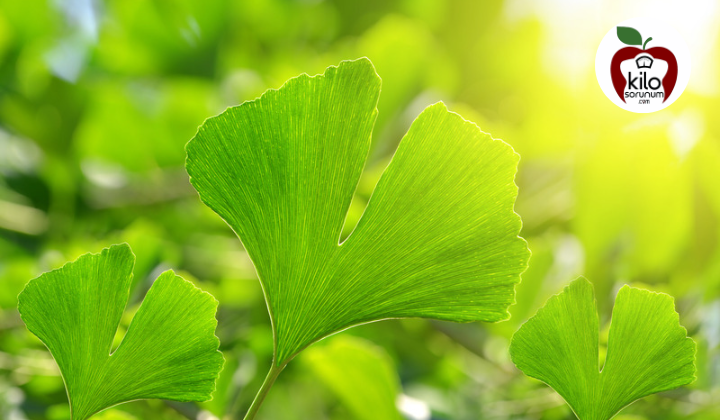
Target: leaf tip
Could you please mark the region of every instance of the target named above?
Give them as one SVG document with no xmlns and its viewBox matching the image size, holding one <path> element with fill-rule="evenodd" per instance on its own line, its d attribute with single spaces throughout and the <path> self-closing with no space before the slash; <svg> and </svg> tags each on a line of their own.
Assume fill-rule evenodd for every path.
<svg viewBox="0 0 720 420">
<path fill-rule="evenodd" d="M 136 256 L 127 242 L 123 242 L 118 244 L 114 244 L 104 248 L 96 253 L 86 253 L 79 256 L 75 259 L 67 262 L 57 268 L 44 272 L 30 280 L 28 282 L 17 297 L 18 303 L 18 309 L 22 319 L 23 311 L 21 308 L 23 308 L 28 291 L 35 287 L 45 279 L 56 275 L 85 260 L 95 258 L 104 258 L 108 256 L 118 254 L 123 260 L 127 259 L 130 263 L 130 273 L 132 273 Z"/>
</svg>

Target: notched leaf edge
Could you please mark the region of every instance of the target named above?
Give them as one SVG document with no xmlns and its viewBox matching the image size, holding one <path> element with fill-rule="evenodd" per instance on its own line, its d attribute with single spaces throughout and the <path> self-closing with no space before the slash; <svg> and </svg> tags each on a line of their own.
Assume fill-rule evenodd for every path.
<svg viewBox="0 0 720 420">
<path fill-rule="evenodd" d="M 523 374 L 536 380 L 544 384 L 554 390 L 565 402 L 578 419 L 580 418 L 571 403 L 553 387 L 542 379 L 521 369 L 516 360 L 516 352 L 514 344 L 518 334 L 526 324 L 546 311 L 549 303 L 568 291 L 574 283 L 580 282 L 591 288 L 593 303 L 595 310 L 595 316 L 598 322 L 598 328 L 600 327 L 596 296 L 593 284 L 585 276 L 581 276 L 568 284 L 559 292 L 554 294 L 548 298 L 541 308 L 532 316 L 521 325 L 512 337 L 509 348 L 509 352 L 511 359 L 516 366 Z M 658 391 L 648 394 L 630 402 L 616 411 L 610 418 L 614 417 L 622 410 L 638 400 L 654 393 L 664 392 L 682 386 L 686 386 L 691 384 L 697 380 L 697 367 L 696 363 L 697 355 L 697 344 L 691 337 L 687 335 L 687 329 L 679 321 L 679 313 L 675 305 L 675 299 L 672 295 L 647 289 L 631 286 L 625 283 L 616 294 L 614 303 L 622 290 L 635 290 L 651 294 L 658 295 L 669 300 L 672 306 L 674 315 L 673 319 L 676 321 L 678 326 L 685 335 L 684 342 L 688 340 L 692 343 L 693 351 L 693 359 L 691 364 L 693 370 L 692 379 L 685 383 L 668 389 Z M 605 367 L 604 363 L 602 367 L 598 366 L 598 373 L 601 374 Z M 611 315 L 610 324 L 611 329 L 613 318 Z M 598 365 L 599 363 L 599 354 L 598 356 Z M 612 305 L 614 310 L 615 304 Z"/>
<path fill-rule="evenodd" d="M 304 79 L 308 80 L 325 77 L 330 72 L 336 71 L 345 64 L 360 62 L 366 62 L 379 82 L 379 92 L 373 112 L 375 119 L 378 114 L 377 106 L 382 88 L 382 80 L 368 56 L 352 60 L 343 60 L 337 65 L 332 65 L 326 68 L 324 72 L 310 76 L 308 73 L 302 73 L 285 81 L 279 88 L 271 88 L 266 90 L 257 98 L 245 101 L 238 105 L 228 107 L 220 113 L 206 119 L 202 122 L 193 138 L 186 143 L 185 148 L 186 155 L 185 166 L 188 173 L 190 182 L 197 192 L 202 202 L 210 208 L 224 221 L 242 243 L 242 239 L 230 224 L 212 204 L 195 184 L 190 162 L 194 153 L 194 142 L 198 135 L 203 132 L 208 123 L 220 118 L 230 111 L 262 100 L 268 96 L 275 95 L 288 85 Z M 521 283 L 522 274 L 527 270 L 532 253 L 526 240 L 520 236 L 523 226 L 522 219 L 515 209 L 519 188 L 516 182 L 518 167 L 521 157 L 510 144 L 484 131 L 474 122 L 466 119 L 458 113 L 449 110 L 443 101 L 439 101 L 426 107 L 416 118 L 435 107 L 441 107 L 443 111 L 448 113 L 457 118 L 464 124 L 470 125 L 482 135 L 487 137 L 494 145 L 496 141 L 507 151 L 503 152 L 512 154 L 514 169 L 511 182 L 514 188 L 510 205 L 515 234 L 515 239 L 521 239 L 525 254 L 523 266 L 512 286 L 513 290 L 512 300 L 498 319 L 493 321 L 487 321 L 492 323 L 505 321 L 511 318 L 510 307 L 517 303 L 516 286 Z M 318 338 L 304 346 L 282 362 L 284 366 L 304 349 L 318 341 L 353 327 L 375 322 L 392 319 L 398 319 L 402 317 L 387 317 L 352 324 Z M 274 311 L 268 297 L 264 282 L 260 281 L 261 287 L 269 314 L 273 335 L 273 343 L 276 355 L 277 351 L 276 323 Z M 354 228 L 342 242 L 338 236 L 338 246 L 342 246 L 354 233 Z M 380 180 L 385 175 L 395 156 L 396 150 L 381 175 Z M 367 157 L 363 162 L 363 168 L 361 174 L 365 172 L 367 165 Z M 477 322 L 474 320 L 453 321 L 463 323 Z M 250 255 L 249 257 L 253 263 L 253 267 L 257 273 L 257 266 Z M 369 203 L 376 190 L 374 189 L 367 203 Z M 372 139 L 375 127 L 374 122 L 371 134 Z M 411 127 L 410 126 L 401 139 L 407 135 Z M 367 204 L 360 218 L 364 216 Z M 429 317 L 422 317 L 428 319 L 437 319 Z"/>
<path fill-rule="evenodd" d="M 195 139 L 202 132 L 209 122 L 220 118 L 224 115 L 232 110 L 241 108 L 260 101 L 267 97 L 277 94 L 288 85 L 303 79 L 311 80 L 318 78 L 324 78 L 331 71 L 336 71 L 345 64 L 360 62 L 367 62 L 372 70 L 379 83 L 380 91 L 382 87 L 382 79 L 378 74 L 374 66 L 368 57 L 364 56 L 357 59 L 351 60 L 343 60 L 337 65 L 332 65 L 326 68 L 323 72 L 310 76 L 307 71 L 286 80 L 280 87 L 267 89 L 259 96 L 254 99 L 245 101 L 238 105 L 230 106 L 218 114 L 207 118 L 199 125 L 196 133 L 185 145 L 185 152 L 186 156 L 184 165 L 189 177 L 189 181 L 197 193 L 202 202 L 216 214 L 230 228 L 241 243 L 245 247 L 243 240 L 231 225 L 212 204 L 195 184 L 190 164 L 192 151 Z M 271 327 L 273 334 L 273 342 L 274 354 L 277 354 L 277 335 L 275 314 L 267 294 L 266 288 L 257 271 L 257 265 L 250 254 L 248 254 L 259 281 L 271 322 Z M 378 115 L 377 100 L 373 112 L 375 119 Z M 363 168 L 361 174 L 365 171 L 366 159 L 363 163 Z M 294 358 L 294 355 L 287 359 L 285 364 Z"/>
<path fill-rule="evenodd" d="M 27 283 L 17 297 L 18 304 L 17 306 L 20 317 L 26 327 L 46 348 L 55 361 L 54 350 L 39 336 L 39 332 L 32 326 L 27 324 L 23 314 L 26 303 L 23 296 L 26 291 L 37 286 L 39 281 L 52 274 L 63 271 L 69 266 L 78 262 L 83 259 L 95 257 L 101 257 L 110 253 L 111 248 L 118 248 L 127 251 L 131 257 L 130 278 L 134 278 L 134 271 L 136 256 L 127 242 L 123 242 L 103 248 L 100 252 L 94 253 L 90 252 L 81 255 L 74 260 L 66 262 L 60 267 L 44 272 Z M 177 399 L 178 402 L 204 402 L 211 401 L 217 388 L 217 380 L 225 366 L 226 360 L 223 354 L 219 349 L 221 343 L 215 332 L 218 324 L 217 313 L 219 302 L 213 295 L 180 276 L 174 270 L 170 269 L 160 274 L 158 279 L 164 274 L 169 273 L 178 278 L 212 300 L 214 308 L 212 339 L 216 345 L 216 352 L 221 356 L 221 362 L 218 370 L 213 378 L 212 388 L 203 400 L 189 400 Z M 72 413 L 72 402 L 65 377 L 65 373 L 56 360 L 56 365 L 60 374 L 66 394 L 67 399 Z M 142 399 L 131 399 L 119 402 L 103 408 L 89 415 L 89 417 L 113 407 L 129 402 L 143 400 Z M 117 346 L 108 350 L 108 357 L 112 356 L 122 345 L 127 335 L 127 331 Z M 127 310 L 127 301 L 122 311 L 123 315 Z M 137 311 L 146 302 L 144 297 Z M 135 320 L 134 316 L 128 327 L 128 331 Z M 117 324 L 115 333 L 119 328 L 121 324 Z"/>
</svg>

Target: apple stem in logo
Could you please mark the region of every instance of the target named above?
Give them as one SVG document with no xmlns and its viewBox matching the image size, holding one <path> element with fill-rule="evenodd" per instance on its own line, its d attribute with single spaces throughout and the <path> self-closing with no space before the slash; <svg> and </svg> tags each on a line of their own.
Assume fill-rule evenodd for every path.
<svg viewBox="0 0 720 420">
<path fill-rule="evenodd" d="M 654 38 L 650 37 L 643 43 L 643 50 L 647 49 L 646 48 L 647 43 L 653 39 Z"/>
<path fill-rule="evenodd" d="M 662 85 L 664 89 L 663 103 L 670 97 L 676 83 L 678 71 L 677 61 L 673 53 L 668 49 L 661 47 L 654 47 L 646 50 L 645 48 L 648 42 L 652 40 L 650 36 L 644 43 L 640 32 L 633 28 L 617 26 L 617 32 L 618 39 L 626 45 L 633 45 L 642 46 L 642 49 L 634 47 L 626 47 L 617 51 L 613 57 L 611 63 L 611 77 L 615 90 L 620 98 L 625 102 L 624 94 L 624 90 L 628 82 L 623 75 L 620 68 L 621 63 L 626 60 L 631 59 L 644 52 L 656 59 L 666 61 L 668 65 L 668 69 L 666 74 L 662 81 Z"/>
</svg>

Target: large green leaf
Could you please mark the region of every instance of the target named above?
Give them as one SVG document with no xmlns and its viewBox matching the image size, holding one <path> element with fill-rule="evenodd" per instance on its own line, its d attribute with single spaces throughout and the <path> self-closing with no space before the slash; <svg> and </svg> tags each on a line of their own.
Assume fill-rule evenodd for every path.
<svg viewBox="0 0 720 420">
<path fill-rule="evenodd" d="M 518 237 L 521 223 L 513 208 L 517 190 L 514 179 L 518 157 L 508 145 L 491 137 L 440 103 L 427 107 L 413 123 L 378 184 L 356 229 L 342 244 L 338 244 L 345 217 L 369 149 L 381 82 L 367 58 L 329 67 L 322 76 L 303 75 L 289 80 L 283 87 L 207 120 L 187 146 L 187 171 L 202 200 L 236 231 L 254 262 L 265 293 L 275 334 L 276 365 L 282 366 L 311 342 L 351 326 L 387 318 L 422 317 L 459 321 L 498 321 L 508 318 L 507 308 L 514 300 L 514 287 L 530 256 L 525 241 Z"/>
<path fill-rule="evenodd" d="M 512 339 L 510 351 L 513 362 L 527 375 L 545 382 L 559 393 L 571 407 L 580 420 L 608 420 L 624 407 L 642 397 L 691 383 L 695 378 L 695 344 L 681 325 L 671 296 L 630 287 L 626 285 L 621 288 L 617 295 L 609 332 L 606 361 L 603 370 L 599 371 L 598 336 L 599 329 L 593 287 L 587 280 L 582 278 L 573 282 L 559 294 L 550 298 L 544 307 L 518 330 Z"/>
<path fill-rule="evenodd" d="M 129 296 L 134 258 L 128 245 L 111 246 L 98 254 L 86 254 L 59 269 L 44 274 L 29 282 L 19 297 L 19 311 L 29 330 L 42 340 L 54 357 L 61 371 L 69 397 L 73 420 L 83 420 L 103 409 L 120 403 L 138 399 L 160 398 L 181 401 L 202 401 L 210 399 L 217 376 L 223 364 L 222 354 L 218 350 L 219 342 L 215 335 L 217 300 L 170 271 L 163 272 L 151 287 L 131 323 L 118 349 L 111 352 L 112 343 Z"/>
</svg>

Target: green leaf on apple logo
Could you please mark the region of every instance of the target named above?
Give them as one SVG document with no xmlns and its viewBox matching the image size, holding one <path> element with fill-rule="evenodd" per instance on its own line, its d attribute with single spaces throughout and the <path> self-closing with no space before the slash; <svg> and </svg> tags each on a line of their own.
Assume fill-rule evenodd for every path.
<svg viewBox="0 0 720 420">
<path fill-rule="evenodd" d="M 642 37 L 640 33 L 634 28 L 618 26 L 617 29 L 617 34 L 620 41 L 628 45 L 642 45 Z"/>
</svg>

